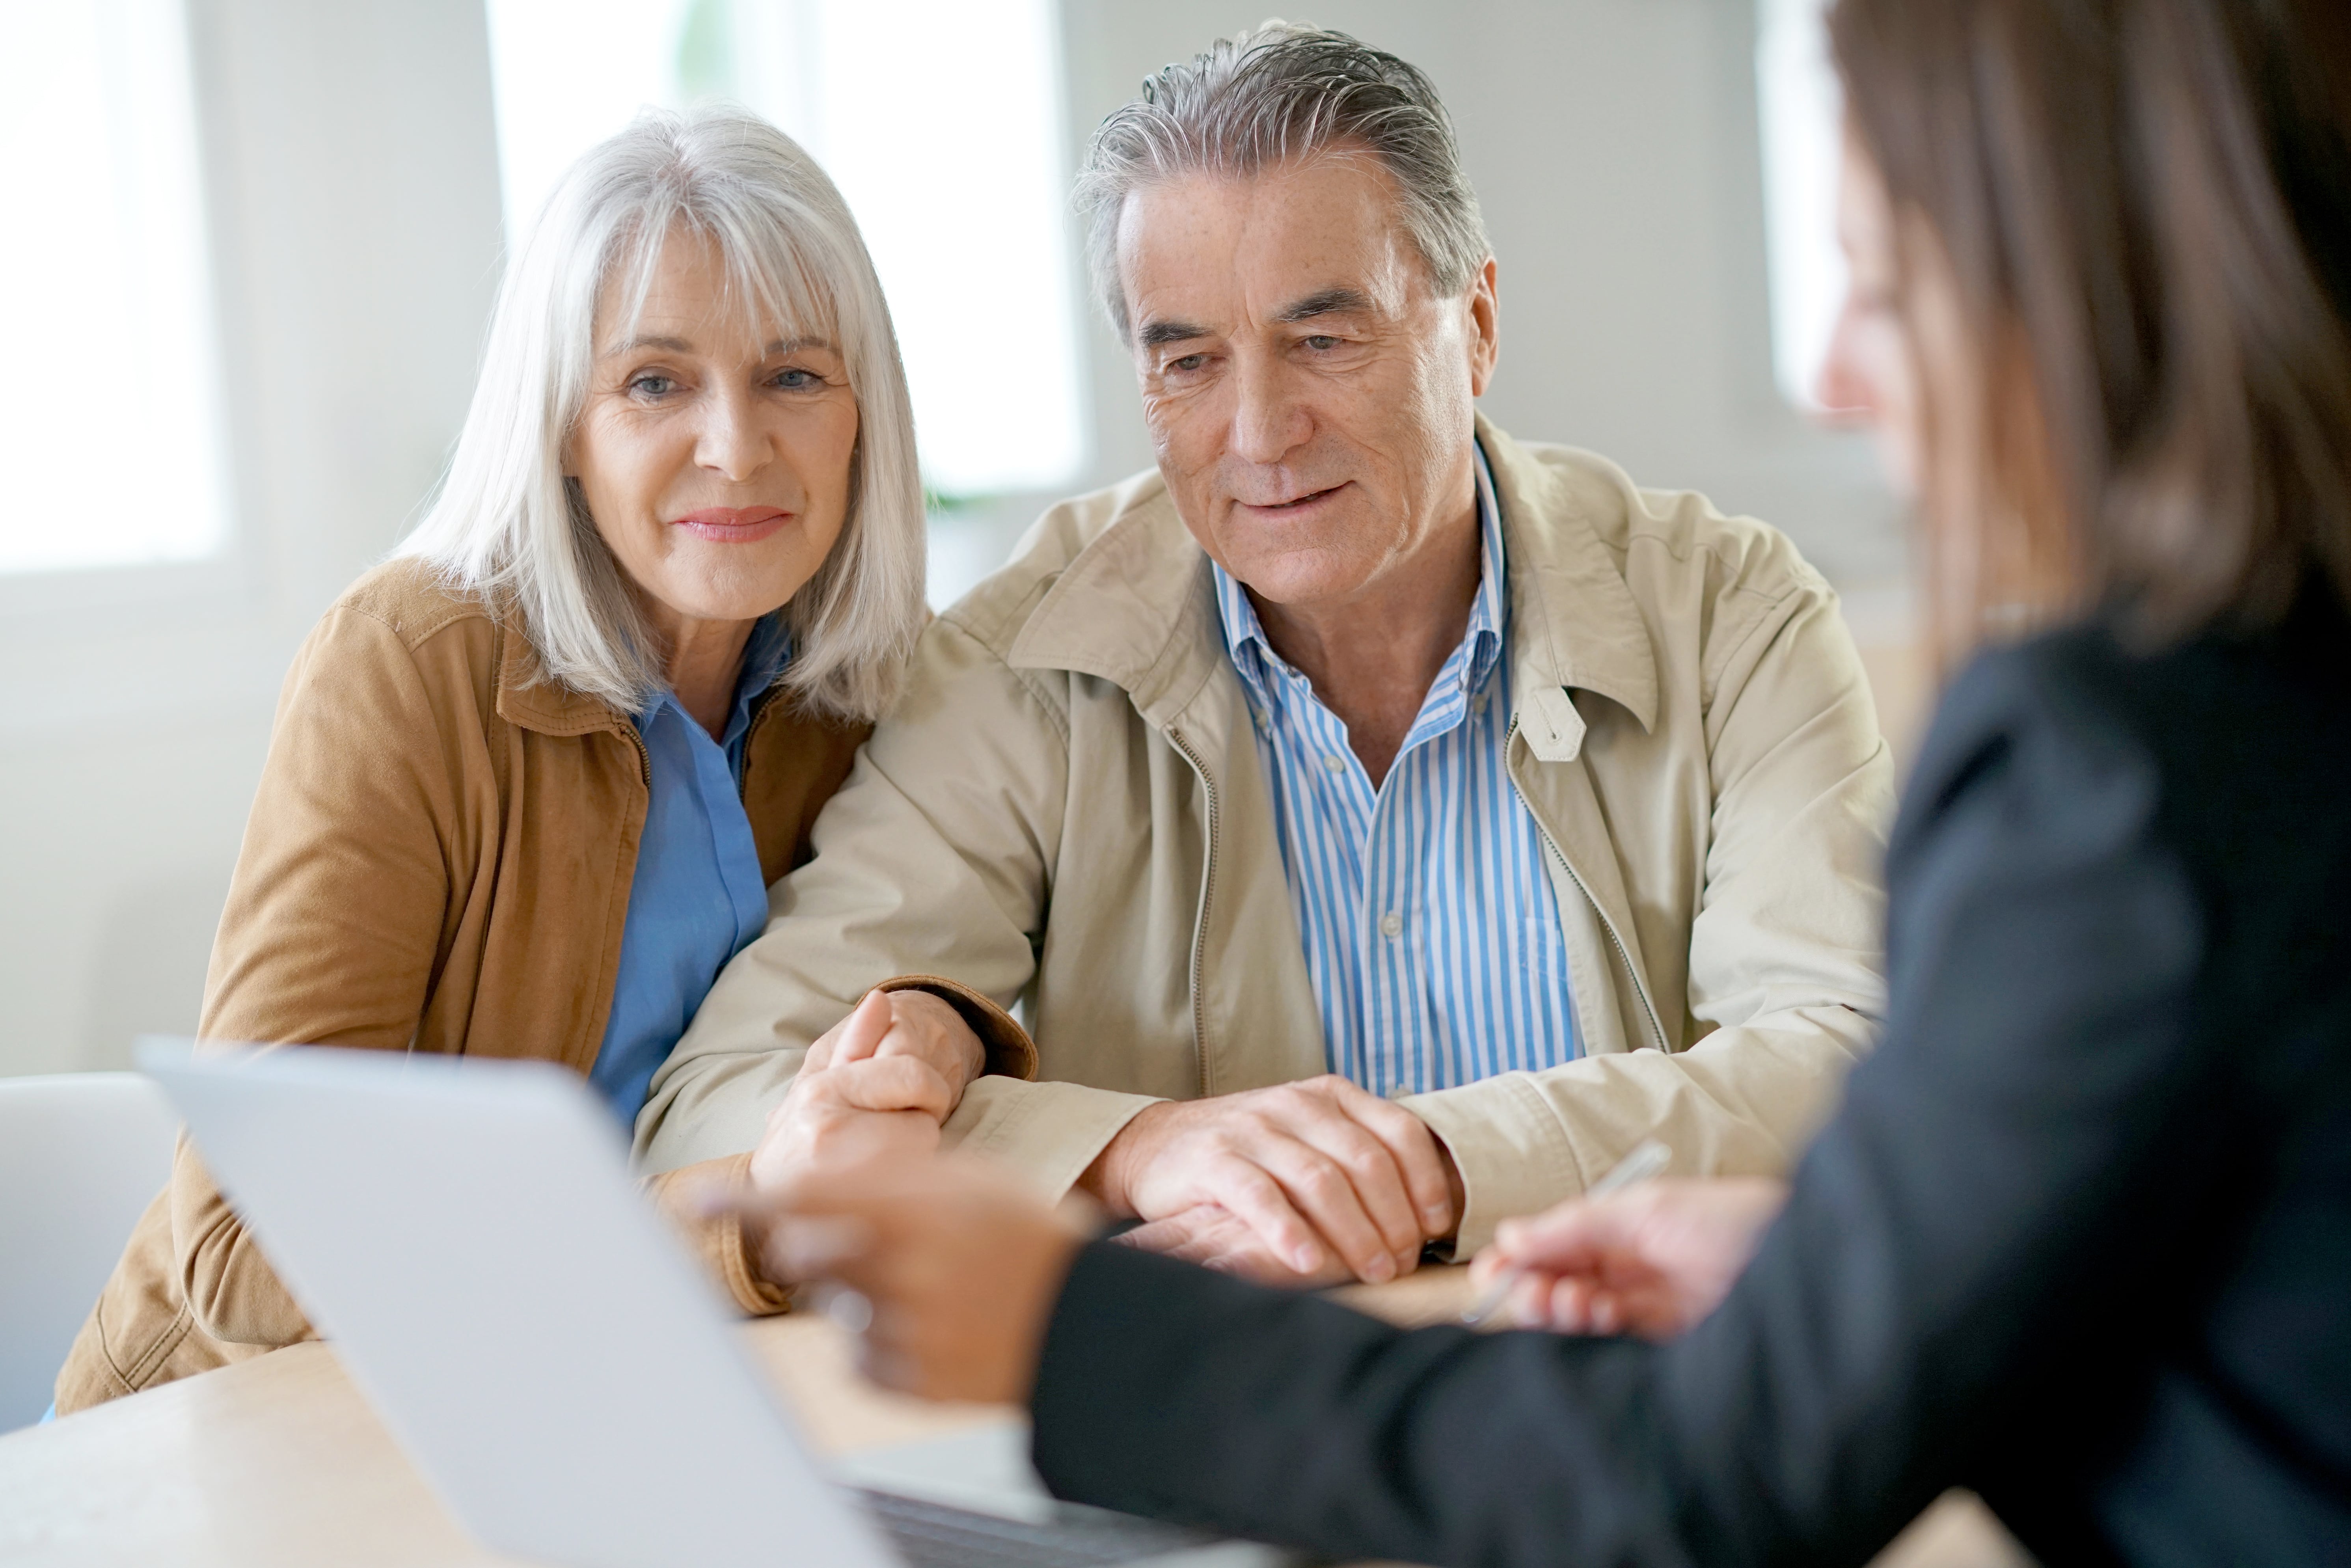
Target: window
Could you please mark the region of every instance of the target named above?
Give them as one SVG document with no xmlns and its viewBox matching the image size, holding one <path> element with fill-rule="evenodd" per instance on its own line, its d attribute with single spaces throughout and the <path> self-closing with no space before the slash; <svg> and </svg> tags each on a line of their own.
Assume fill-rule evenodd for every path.
<svg viewBox="0 0 2351 1568">
<path fill-rule="evenodd" d="M 0 295 L 17 302 L 9 373 L 0 380 L 0 466 L 10 491 L 0 511 L 0 574 L 187 561 L 218 554 L 229 538 L 227 463 L 186 26 L 182 0 L 46 0 L 0 8 L 0 205 L 15 218 L 9 243 L 0 248 Z"/>
<path fill-rule="evenodd" d="M 856 214 L 890 303 L 910 382 L 926 480 L 943 497 L 964 498 L 1052 488 L 1074 477 L 1083 461 L 1076 298 L 1067 235 L 1060 76 L 1053 0 L 489 0 L 489 13 L 508 234 L 522 234 L 558 176 L 589 145 L 623 126 L 642 104 L 731 99 L 770 119 L 825 165 Z"/>
<path fill-rule="evenodd" d="M 1757 65 L 1775 370 L 1783 392 L 1802 408 L 1817 408 L 1814 388 L 1845 290 L 1845 266 L 1835 238 L 1835 209 L 1842 142 L 1842 99 L 1830 58 L 1825 26 L 1826 0 L 1758 0 Z"/>
</svg>

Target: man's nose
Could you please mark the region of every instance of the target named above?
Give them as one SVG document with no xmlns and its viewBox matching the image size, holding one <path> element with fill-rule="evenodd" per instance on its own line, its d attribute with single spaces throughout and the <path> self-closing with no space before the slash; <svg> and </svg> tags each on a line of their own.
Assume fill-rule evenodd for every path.
<svg viewBox="0 0 2351 1568">
<path fill-rule="evenodd" d="M 1249 356 L 1237 367 L 1237 392 L 1231 438 L 1233 455 L 1254 464 L 1276 464 L 1310 437 L 1312 423 L 1304 402 L 1283 366 L 1273 358 Z"/>
<path fill-rule="evenodd" d="M 731 483 L 740 483 L 753 476 L 774 457 L 773 443 L 757 419 L 747 393 L 737 390 L 714 392 L 705 401 L 702 426 L 695 451 L 696 465 L 718 474 Z"/>
<path fill-rule="evenodd" d="M 1826 419 L 1834 423 L 1865 423 L 1872 414 L 1876 399 L 1869 375 L 1859 356 L 1856 311 L 1849 295 L 1839 309 L 1822 363 L 1813 379 L 1813 395 Z"/>
</svg>

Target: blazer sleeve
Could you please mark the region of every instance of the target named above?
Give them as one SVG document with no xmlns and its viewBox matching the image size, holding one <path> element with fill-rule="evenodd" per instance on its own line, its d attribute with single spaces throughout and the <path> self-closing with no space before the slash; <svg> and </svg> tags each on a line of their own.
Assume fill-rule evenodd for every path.
<svg viewBox="0 0 2351 1568">
<path fill-rule="evenodd" d="M 439 826 L 458 814 L 458 782 L 448 716 L 437 712 L 408 650 L 390 626 L 348 606 L 329 612 L 298 653 L 283 689 L 270 747 L 213 951 L 199 1033 L 207 1041 L 403 1049 L 413 1038 L 424 1004 L 448 899 L 448 873 Z M 198 1327 L 214 1338 L 239 1343 L 282 1344 L 314 1336 L 310 1326 L 183 1138 L 169 1193 L 173 1249 L 182 1292 Z"/>
<path fill-rule="evenodd" d="M 2098 1447 L 2094 1424 L 2128 1407 L 2112 1375 L 2151 1319 L 2186 1290 L 2179 1226 L 2221 1187 L 2238 1076 L 2192 1021 L 2206 936 L 2189 875 L 2156 836 L 2153 768 L 2080 718 L 2011 723 L 2013 702 L 1981 690 L 1954 706 L 1994 710 L 1919 768 L 1919 831 L 1897 834 L 1888 1039 L 1852 1076 L 1846 1103 L 1799 1165 L 1787 1207 L 1718 1312 L 1673 1343 L 1393 1327 L 1114 1247 L 1084 1252 L 1052 1315 L 1033 1400 L 1038 1468 L 1061 1495 L 1356 1556 L 1482 1563 L 1862 1562 L 1949 1484 L 1979 1484 L 1994 1463 L 2056 1474 Z"/>
<path fill-rule="evenodd" d="M 1677 984 L 1690 1030 L 1670 1049 L 1593 1054 L 1541 1072 L 1508 1074 L 1404 1101 L 1444 1139 L 1462 1176 L 1467 1200 L 1456 1246 L 1463 1257 L 1487 1243 L 1499 1219 L 1534 1211 L 1586 1188 L 1646 1138 L 1659 1137 L 1674 1151 L 1676 1174 L 1782 1174 L 1826 1114 L 1847 1071 L 1868 1047 L 1884 1017 L 1882 863 L 1894 808 L 1894 772 L 1863 670 L 1828 586 L 1808 574 L 1797 588 L 1720 636 L 1706 721 L 1711 811 L 1699 893 L 1684 954 L 1656 939 L 1644 945 L 1653 984 Z"/>
</svg>

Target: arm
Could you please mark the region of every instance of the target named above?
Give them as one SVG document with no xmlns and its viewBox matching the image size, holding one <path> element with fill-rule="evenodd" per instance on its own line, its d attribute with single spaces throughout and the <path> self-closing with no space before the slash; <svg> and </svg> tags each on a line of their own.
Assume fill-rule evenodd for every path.
<svg viewBox="0 0 2351 1568">
<path fill-rule="evenodd" d="M 970 1084 L 946 1131 L 978 1147 L 1008 1125 L 1028 1123 L 1044 1103 L 1068 1118 L 1045 1180 L 1067 1187 L 1145 1098 L 1059 1084 L 1029 1084 L 1034 1050 L 1002 1009 L 1030 980 L 1042 932 L 1067 781 L 1066 716 L 950 617 L 925 632 L 904 698 L 868 741 L 848 781 L 819 815 L 811 861 L 773 886 L 768 929 L 723 971 L 684 1037 L 657 1074 L 636 1131 L 640 1159 L 654 1171 L 750 1149 L 760 1142 L 769 1113 L 783 1100 L 811 1045 L 875 984 L 919 984 L 954 1002 L 989 1049 L 991 1074 Z M 953 980 L 903 975 L 914 967 Z"/>
<path fill-rule="evenodd" d="M 1867 1047 L 1883 1012 L 1880 865 L 1893 805 L 1893 772 L 1864 674 L 1830 591 L 1813 578 L 1756 616 L 1717 632 L 1707 724 L 1712 808 L 1700 894 L 1683 955 L 1680 933 L 1643 933 L 1652 983 L 1679 983 L 1693 1028 L 1670 1054 L 1652 1050 L 1592 1055 L 1538 1074 L 1511 1074 L 1404 1101 L 1442 1138 L 1459 1171 L 1468 1201 L 1456 1247 L 1462 1257 L 1486 1244 L 1500 1218 L 1538 1210 L 1589 1186 L 1647 1136 L 1672 1147 L 1677 1174 L 1781 1174 L 1825 1113 L 1845 1072 Z"/>
<path fill-rule="evenodd" d="M 2176 862 L 2149 835 L 2155 793 L 2147 770 L 2049 725 L 1986 737 L 1920 775 L 1928 820 L 1896 855 L 1896 1000 L 1885 1049 L 1854 1072 L 1845 1106 L 1799 1166 L 1788 1206 L 1720 1310 L 1673 1344 L 1394 1329 L 1120 1250 L 1093 1248 L 1080 1259 L 1050 1322 L 1034 1391 L 1039 1469 L 1061 1494 L 1307 1542 L 1333 1554 L 1501 1563 L 1861 1561 L 1946 1486 L 2023 1472 L 2053 1488 L 2135 1415 L 2132 1359 L 2197 1277 L 2176 1219 L 2209 1207 L 2236 1132 L 2229 1045 L 2202 1040 L 2191 1022 L 2203 946 L 2199 911 Z M 2200 1245 L 2224 1256 L 2236 1239 L 2223 1222 Z"/>
<path fill-rule="evenodd" d="M 407 651 L 386 625 L 360 612 L 339 608 L 319 623 L 297 657 L 282 693 L 271 745 L 214 948 L 199 1032 L 207 1040 L 404 1049 L 417 1030 L 441 935 L 448 886 L 438 823 L 458 814 L 455 762 L 421 765 L 413 736 L 444 733 L 447 716 L 435 714 Z M 174 1253 L 183 1295 L 199 1328 L 218 1340 L 277 1345 L 312 1336 L 309 1325 L 183 1139 L 169 1188 Z"/>
</svg>

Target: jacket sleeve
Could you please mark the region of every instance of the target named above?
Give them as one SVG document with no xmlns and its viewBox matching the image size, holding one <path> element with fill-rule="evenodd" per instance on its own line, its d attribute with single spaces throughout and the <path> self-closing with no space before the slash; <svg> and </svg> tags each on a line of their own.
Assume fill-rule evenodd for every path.
<svg viewBox="0 0 2351 1568">
<path fill-rule="evenodd" d="M 1332 1556 L 1507 1564 L 1581 1562 L 1666 1564 L 1865 1561 L 1945 1487 L 2024 1478 L 2043 1500 L 2095 1480 L 2085 1469 L 2145 1408 L 2145 1368 L 2161 1353 L 2201 1364 L 2210 1352 L 2184 1304 L 2237 1256 L 2251 1220 L 2216 1210 L 2212 1195 L 2244 1189 L 2243 1040 L 2208 1040 L 2196 1023 L 2207 936 L 2189 876 L 2157 839 L 2150 771 L 2080 754 L 2049 767 L 2047 737 L 1986 744 L 1928 789 L 1935 821 L 1914 853 L 1896 860 L 1895 1001 L 1885 1046 L 1853 1072 L 1845 1103 L 1797 1167 L 1789 1204 L 1720 1309 L 1672 1344 L 1437 1328 L 1411 1333 L 1118 1248 L 1089 1249 L 1054 1309 L 1033 1398 L 1039 1470 L 1060 1495 L 1306 1545 Z M 2171 1450 L 2166 1484 L 2197 1482 Z M 2200 1484 L 2224 1490 L 2243 1478 L 2222 1469 Z"/>
<path fill-rule="evenodd" d="M 900 708 L 867 742 L 848 780 L 818 818 L 811 861 L 772 886 L 768 930 L 725 967 L 680 1043 L 656 1074 L 635 1132 L 640 1163 L 655 1172 L 752 1149 L 811 1044 L 875 985 L 919 985 L 941 993 L 981 1030 L 993 1074 L 971 1085 L 949 1131 L 958 1136 L 1002 1089 L 1092 1096 L 1102 1092 L 1015 1082 L 1034 1071 L 1034 1050 L 1003 1009 L 1029 982 L 1041 940 L 1068 773 L 1066 716 L 950 616 L 926 630 Z M 1077 1165 L 1080 1171 L 1124 1117 L 1120 1117 Z"/>
<path fill-rule="evenodd" d="M 448 875 L 439 828 L 460 810 L 449 716 L 436 712 L 408 651 L 390 628 L 365 613 L 344 607 L 329 612 L 298 653 L 283 689 L 269 749 L 213 952 L 199 1034 L 209 1041 L 404 1049 L 422 1014 L 448 899 Z M 234 1343 L 282 1344 L 314 1335 L 307 1321 L 206 1174 L 196 1151 L 183 1139 L 174 1164 L 170 1203 L 174 1256 L 183 1297 L 200 1330 Z"/>
<path fill-rule="evenodd" d="M 1829 588 L 1807 571 L 1796 588 L 1717 636 L 1706 722 L 1712 807 L 1699 893 L 1685 956 L 1653 939 L 1645 955 L 1652 982 L 1679 979 L 1686 1030 L 1671 1049 L 1594 1054 L 1542 1072 L 1509 1074 L 1405 1101 L 1444 1139 L 1462 1176 L 1468 1201 L 1456 1248 L 1465 1257 L 1489 1240 L 1499 1219 L 1536 1210 L 1586 1188 L 1646 1137 L 1666 1143 L 1679 1174 L 1780 1174 L 1826 1113 L 1846 1071 L 1866 1048 L 1883 1015 L 1881 863 L 1894 804 L 1893 769 L 1863 670 Z M 1654 1030 L 1646 1017 L 1630 1020 L 1636 1038 Z"/>
</svg>

